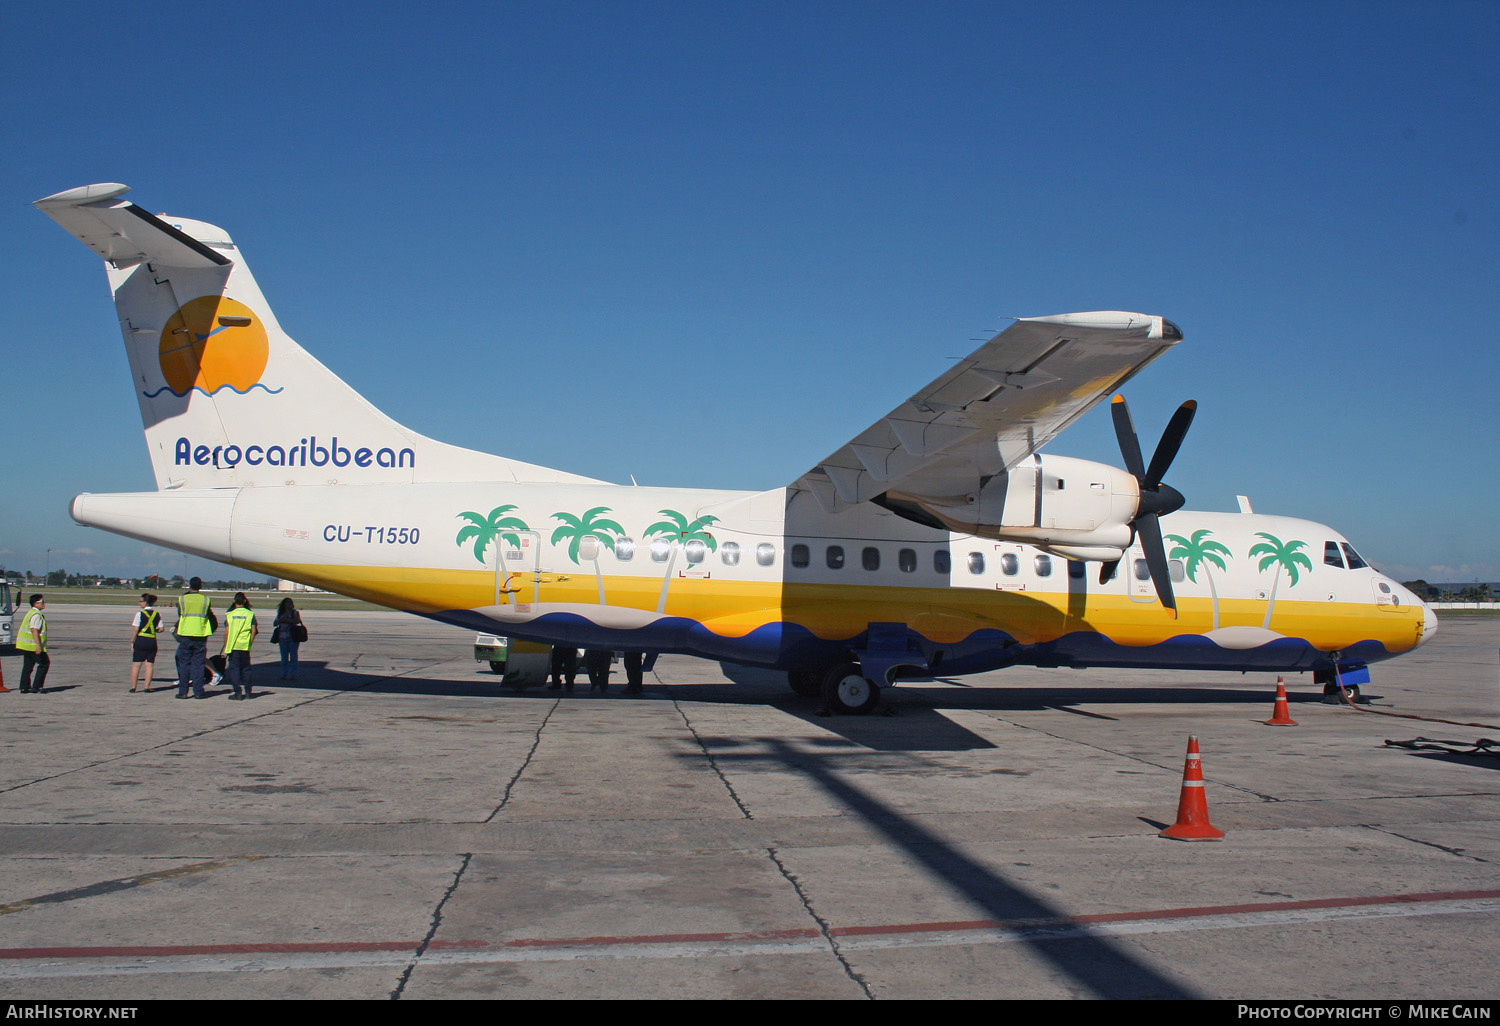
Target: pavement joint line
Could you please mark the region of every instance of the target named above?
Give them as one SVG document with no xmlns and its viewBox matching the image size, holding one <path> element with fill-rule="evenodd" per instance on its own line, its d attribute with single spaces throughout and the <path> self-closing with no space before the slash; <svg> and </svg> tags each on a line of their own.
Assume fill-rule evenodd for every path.
<svg viewBox="0 0 1500 1026">
<path fill-rule="evenodd" d="M 406 986 L 417 965 L 431 946 L 442 921 L 443 908 L 456 891 L 473 858 L 473 853 L 464 853 L 452 880 L 433 910 L 431 922 L 428 932 L 411 955 L 390 995 L 390 1000 L 395 1001 L 400 1000 Z"/>
<path fill-rule="evenodd" d="M 441 924 L 443 909 L 456 891 L 474 856 L 472 852 L 462 853 L 461 862 L 452 881 L 434 909 L 429 930 L 407 963 L 390 995 L 392 1001 L 400 1000 L 415 968 L 432 943 Z M 531 747 L 507 784 L 499 803 L 483 822 L 487 824 L 506 806 L 513 788 L 533 759 L 540 744 L 543 732 L 561 702 L 559 698 L 555 699 L 535 731 Z"/>
<path fill-rule="evenodd" d="M 829 950 L 838 961 L 846 976 L 861 989 L 866 999 L 874 1000 L 876 996 L 864 976 L 855 969 L 845 956 L 834 932 L 826 921 L 816 910 L 797 877 L 785 866 L 775 848 L 768 847 L 766 851 L 772 863 L 794 890 L 805 911 L 817 925 L 819 934 Z"/>
<path fill-rule="evenodd" d="M 59 779 L 66 776 L 133 758 L 260 719 L 285 713 L 310 704 L 346 694 L 438 664 L 440 660 L 384 677 L 376 678 L 354 687 L 330 692 L 305 698 L 283 707 L 262 712 L 205 728 L 160 744 L 74 767 L 49 775 L 22 782 L 0 789 L 0 794 L 4 794 L 37 784 Z"/>
<path fill-rule="evenodd" d="M 997 715 L 994 719 L 1020 729 L 1033 731 L 1065 743 L 1079 745 L 1120 758 L 1128 759 L 1167 772 L 1177 772 L 1173 766 L 1162 766 L 1144 757 L 1121 752 L 1088 742 L 1066 737 L 1041 728 L 1020 723 Z M 1258 792 L 1250 788 L 1217 780 L 1205 772 L 1203 780 L 1216 786 L 1254 796 L 1261 802 L 1279 802 L 1284 800 L 1275 796 Z"/>
<path fill-rule="evenodd" d="M 752 932 L 557 938 L 524 938 L 492 944 L 475 941 L 434 942 L 418 953 L 419 944 L 409 941 L 329 943 L 264 943 L 189 946 L 0 949 L 0 979 L 373 967 L 597 960 L 755 956 L 827 952 L 829 939 L 818 930 L 806 928 Z M 1500 890 L 1300 900 L 1140 911 L 1014 921 L 988 920 L 898 924 L 827 929 L 846 951 L 1047 941 L 1106 935 L 1120 936 L 1310 924 L 1352 919 L 1500 913 Z"/>
<path fill-rule="evenodd" d="M 741 813 L 744 819 L 754 821 L 754 816 L 738 795 L 732 784 L 722 770 L 716 758 L 696 730 L 686 712 L 675 697 L 670 697 L 671 703 L 694 739 L 715 774 Z"/>
<path fill-rule="evenodd" d="M 1490 860 L 1477 856 L 1469 854 L 1463 850 L 1408 836 L 1390 828 L 1372 824 L 1362 824 L 1365 828 L 1413 843 L 1438 850 L 1454 856 L 1483 864 L 1489 864 Z"/>
<path fill-rule="evenodd" d="M 516 771 L 507 783 L 499 803 L 481 823 L 490 824 L 505 807 L 508 802 L 514 787 L 531 763 L 540 745 L 543 732 L 562 702 L 559 696 L 553 702 L 534 733 L 532 745 Z"/>
</svg>

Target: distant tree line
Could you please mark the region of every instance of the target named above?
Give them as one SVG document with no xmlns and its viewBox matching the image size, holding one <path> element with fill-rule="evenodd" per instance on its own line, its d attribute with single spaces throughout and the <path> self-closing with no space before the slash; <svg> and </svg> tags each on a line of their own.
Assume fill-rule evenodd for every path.
<svg viewBox="0 0 1500 1026">
<path fill-rule="evenodd" d="M 1491 602 L 1495 601 L 1496 596 L 1490 583 L 1475 583 L 1467 585 L 1442 584 L 1434 586 L 1423 580 L 1420 579 L 1402 583 L 1424 601 Z"/>
<path fill-rule="evenodd" d="M 167 577 L 153 574 L 142 577 L 130 577 L 93 573 L 71 572 L 61 568 L 47 573 L 45 581 L 30 571 L 9 570 L 0 565 L 0 576 L 17 588 L 44 587 L 95 587 L 150 591 L 186 590 L 186 580 L 181 573 Z M 277 590 L 278 582 L 273 579 L 249 580 L 221 580 L 204 580 L 204 588 L 209 590 L 272 591 Z"/>
</svg>

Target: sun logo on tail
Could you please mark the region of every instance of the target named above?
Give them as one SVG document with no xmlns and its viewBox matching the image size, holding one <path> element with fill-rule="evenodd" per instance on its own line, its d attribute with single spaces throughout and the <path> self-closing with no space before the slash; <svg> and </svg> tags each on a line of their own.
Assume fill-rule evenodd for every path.
<svg viewBox="0 0 1500 1026">
<path fill-rule="evenodd" d="M 201 296 L 183 304 L 162 329 L 159 347 L 159 364 L 167 386 L 145 394 L 149 399 L 167 389 L 180 398 L 195 389 L 211 396 L 226 387 L 242 395 L 255 386 L 273 394 L 283 389 L 270 389 L 259 381 L 268 363 L 269 349 L 266 331 L 259 317 L 245 304 L 217 295 Z"/>
</svg>

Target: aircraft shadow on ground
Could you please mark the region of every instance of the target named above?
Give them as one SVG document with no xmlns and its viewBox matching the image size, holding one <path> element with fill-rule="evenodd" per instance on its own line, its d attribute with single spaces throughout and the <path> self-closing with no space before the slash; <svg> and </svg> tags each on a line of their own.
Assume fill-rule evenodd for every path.
<svg viewBox="0 0 1500 1026">
<path fill-rule="evenodd" d="M 1068 977 L 1072 984 L 1096 998 L 1194 998 L 1198 996 L 1131 955 L 1110 938 L 1090 931 L 1062 912 L 841 777 L 837 768 L 851 753 L 845 748 L 824 746 L 822 750 L 775 736 L 746 739 L 709 739 L 704 745 L 718 764 L 775 763 L 801 775 L 880 832 L 887 839 L 982 913 L 998 929 L 1010 928 L 1034 955 Z M 976 944 L 984 942 L 976 930 Z"/>
<path fill-rule="evenodd" d="M 954 687 L 936 691 L 899 687 L 885 691 L 881 709 L 869 716 L 838 716 L 826 714 L 821 700 L 791 694 L 784 675 L 777 671 L 723 664 L 721 668 L 735 685 L 651 682 L 648 677 L 647 693 L 701 703 L 770 707 L 866 748 L 878 751 L 969 751 L 996 747 L 994 743 L 954 721 L 943 711 L 1014 712 L 1053 710 L 1093 719 L 1116 719 L 1098 710 L 1099 706 L 1151 704 L 1252 704 L 1269 702 L 1265 689 L 1209 687 Z M 503 701 L 556 699 L 560 694 L 535 685 L 522 688 L 504 685 L 496 674 L 476 669 L 472 680 L 437 679 L 387 666 L 365 670 L 335 667 L 315 661 L 302 661 L 297 680 L 265 679 L 271 672 L 255 674 L 254 687 L 260 692 L 319 690 L 441 697 L 472 697 Z M 609 698 L 623 698 L 623 683 L 613 675 Z M 587 681 L 582 679 L 567 696 L 589 696 Z M 1289 696 L 1292 703 L 1321 701 L 1320 695 Z"/>
</svg>

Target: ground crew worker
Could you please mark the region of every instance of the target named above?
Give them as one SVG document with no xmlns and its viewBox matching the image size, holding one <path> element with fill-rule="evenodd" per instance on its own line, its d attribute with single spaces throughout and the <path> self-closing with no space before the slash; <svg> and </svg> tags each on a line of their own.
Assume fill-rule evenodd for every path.
<svg viewBox="0 0 1500 1026">
<path fill-rule="evenodd" d="M 258 631 L 258 626 L 245 594 L 241 592 L 235 594 L 231 607 L 226 616 L 226 634 L 223 653 L 226 665 L 224 674 L 233 690 L 229 700 L 241 700 L 252 697 L 249 674 L 251 644 Z"/>
<path fill-rule="evenodd" d="M 548 690 L 556 690 L 564 688 L 571 692 L 574 686 L 577 669 L 577 649 L 570 646 L 554 646 L 551 651 L 550 674 L 551 682 L 546 686 Z"/>
<path fill-rule="evenodd" d="M 189 582 L 189 591 L 178 598 L 178 618 L 176 626 L 178 641 L 176 664 L 178 675 L 177 699 L 187 699 L 190 685 L 195 699 L 204 699 L 203 678 L 207 639 L 217 625 L 210 608 L 210 600 L 199 592 L 203 582 L 195 575 Z"/>
<path fill-rule="evenodd" d="M 584 660 L 585 669 L 590 681 L 590 692 L 596 689 L 607 694 L 612 657 L 612 652 L 608 650 L 585 649 Z"/>
<path fill-rule="evenodd" d="M 137 693 L 137 686 L 141 668 L 145 667 L 144 693 L 149 693 L 154 669 L 154 661 L 158 651 L 158 637 L 161 620 L 160 612 L 154 608 L 157 596 L 147 593 L 140 597 L 141 608 L 132 620 L 132 640 L 131 693 Z"/>
<path fill-rule="evenodd" d="M 639 651 L 626 651 L 623 655 L 623 662 L 627 680 L 626 694 L 643 694 L 643 673 L 644 653 Z"/>
<path fill-rule="evenodd" d="M 47 629 L 44 611 L 46 602 L 43 595 L 39 593 L 30 596 L 30 605 L 21 622 L 15 641 L 16 647 L 23 655 L 23 666 L 20 684 L 20 692 L 37 694 L 42 692 L 50 664 L 50 657 L 46 651 Z"/>
</svg>

